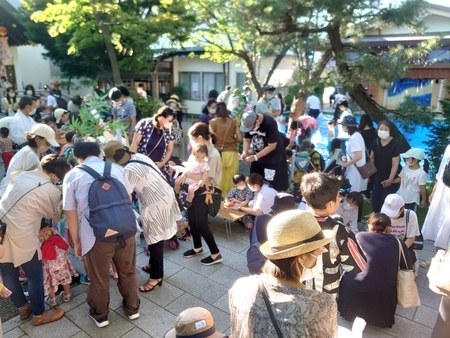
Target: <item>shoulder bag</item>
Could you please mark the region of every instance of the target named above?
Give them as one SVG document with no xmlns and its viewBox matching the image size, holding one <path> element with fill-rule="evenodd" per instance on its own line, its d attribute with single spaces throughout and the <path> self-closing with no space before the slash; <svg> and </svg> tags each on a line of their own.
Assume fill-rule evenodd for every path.
<svg viewBox="0 0 450 338">
<path fill-rule="evenodd" d="M 399 239 L 397 239 L 399 248 L 398 272 L 397 281 L 397 298 L 398 304 L 405 308 L 417 307 L 421 305 L 419 296 L 417 286 L 415 282 L 415 278 L 414 271 L 409 269 L 401 243 Z M 402 256 L 407 269 L 404 270 L 400 268 L 400 263 Z"/>
<path fill-rule="evenodd" d="M 371 176 L 377 172 L 377 169 L 372 161 L 370 161 L 370 158 L 366 151 L 366 164 L 362 166 L 358 167 L 355 163 L 354 165 L 360 174 L 362 178 L 362 179 L 366 179 L 371 177 Z"/>
<path fill-rule="evenodd" d="M 427 276 L 429 279 L 429 288 L 436 293 L 445 296 L 450 297 L 450 250 L 439 250 L 431 261 L 431 264 Z"/>
<path fill-rule="evenodd" d="M 269 314 L 269 315 L 274 327 L 277 334 L 278 338 L 282 338 L 283 336 L 275 317 L 275 316 L 271 307 L 271 305 L 266 288 L 265 287 L 261 278 L 259 277 L 258 276 L 259 284 L 259 291 L 260 291 L 262 295 Z"/>
</svg>

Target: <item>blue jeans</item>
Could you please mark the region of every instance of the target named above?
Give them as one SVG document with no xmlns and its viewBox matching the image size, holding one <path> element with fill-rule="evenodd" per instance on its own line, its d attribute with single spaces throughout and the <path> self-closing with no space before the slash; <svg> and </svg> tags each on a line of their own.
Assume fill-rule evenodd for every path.
<svg viewBox="0 0 450 338">
<path fill-rule="evenodd" d="M 43 272 L 42 261 L 38 259 L 38 253 L 36 252 L 31 260 L 21 265 L 28 279 L 27 283 L 32 312 L 34 316 L 41 316 L 45 310 L 44 297 Z M 12 293 L 10 297 L 12 301 L 17 308 L 21 308 L 27 304 L 27 300 L 22 289 L 19 279 L 19 268 L 14 266 L 12 263 L 0 263 L 0 267 L 4 284 Z"/>
</svg>

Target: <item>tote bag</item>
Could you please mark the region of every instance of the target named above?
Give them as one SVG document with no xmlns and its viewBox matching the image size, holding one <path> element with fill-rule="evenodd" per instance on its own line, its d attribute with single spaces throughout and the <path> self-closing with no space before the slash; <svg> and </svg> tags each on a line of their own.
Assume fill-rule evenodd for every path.
<svg viewBox="0 0 450 338">
<path fill-rule="evenodd" d="M 406 267 L 407 263 L 402 246 L 399 240 L 397 239 L 399 247 L 399 262 L 398 266 L 397 289 L 397 295 L 398 303 L 404 308 L 417 307 L 421 305 L 417 287 L 415 280 L 414 271 L 409 269 L 403 270 L 400 267 L 400 263 L 402 256 Z"/>
<path fill-rule="evenodd" d="M 431 263 L 427 276 L 429 279 L 429 286 L 431 290 L 438 294 L 450 297 L 450 250 L 439 250 L 436 254 Z"/>
</svg>

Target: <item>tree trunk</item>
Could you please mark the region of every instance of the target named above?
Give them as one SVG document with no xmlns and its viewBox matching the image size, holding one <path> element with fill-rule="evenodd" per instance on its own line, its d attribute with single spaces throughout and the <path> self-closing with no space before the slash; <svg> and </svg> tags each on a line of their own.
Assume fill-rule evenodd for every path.
<svg viewBox="0 0 450 338">
<path fill-rule="evenodd" d="M 335 26 L 331 25 L 327 32 L 331 46 L 331 49 L 335 58 L 339 76 L 344 87 L 350 88 L 349 93 L 358 106 L 377 123 L 383 120 L 389 120 L 389 119 L 380 108 L 375 101 L 370 98 L 364 90 L 360 83 L 354 85 L 354 81 L 352 78 L 351 70 L 347 62 L 346 57 L 341 38 L 339 26 Z M 392 133 L 394 137 L 401 145 L 402 151 L 410 148 L 409 142 L 407 140 L 394 123 L 392 123 L 393 127 Z"/>
<path fill-rule="evenodd" d="M 102 25 L 101 27 L 103 34 L 107 51 L 110 61 L 113 74 L 114 81 L 116 86 L 118 85 L 122 85 L 123 83 L 121 76 L 116 53 L 115 49 L 112 43 L 111 42 L 111 33 L 109 27 L 106 25 Z"/>
<path fill-rule="evenodd" d="M 258 100 L 262 95 L 262 87 L 256 75 L 254 64 L 249 56 L 246 52 L 241 51 L 238 56 L 243 59 L 247 67 L 248 71 L 250 75 L 250 79 L 252 82 L 258 94 Z"/>
</svg>

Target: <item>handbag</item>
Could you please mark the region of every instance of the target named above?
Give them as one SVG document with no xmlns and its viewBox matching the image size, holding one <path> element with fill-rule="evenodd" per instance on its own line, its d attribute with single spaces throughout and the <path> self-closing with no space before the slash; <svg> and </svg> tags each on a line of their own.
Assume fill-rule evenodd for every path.
<svg viewBox="0 0 450 338">
<path fill-rule="evenodd" d="M 449 297 L 450 297 L 450 250 L 439 250 L 431 261 L 431 264 L 427 276 L 429 279 L 429 288 L 436 293 Z"/>
<path fill-rule="evenodd" d="M 283 336 L 275 317 L 273 311 L 271 307 L 270 301 L 268 297 L 267 291 L 260 277 L 259 280 L 259 291 L 260 291 L 262 295 L 270 317 L 273 325 L 277 334 L 278 338 L 282 338 Z"/>
<path fill-rule="evenodd" d="M 366 179 L 370 177 L 377 172 L 377 169 L 372 161 L 371 162 L 369 158 L 365 165 L 359 167 L 355 164 L 356 169 L 357 169 L 360 174 L 362 178 L 362 179 Z"/>
<path fill-rule="evenodd" d="M 401 257 L 403 257 L 404 262 L 407 267 L 407 263 L 403 249 L 399 239 L 397 239 L 399 247 L 399 254 L 397 284 L 397 298 L 398 304 L 405 308 L 417 307 L 421 305 L 419 296 L 417 286 L 415 282 L 415 278 L 414 271 L 407 268 L 404 270 L 401 269 L 400 266 Z"/>
<path fill-rule="evenodd" d="M 220 209 L 222 201 L 222 192 L 220 189 L 212 187 L 206 187 L 206 191 L 204 192 L 205 196 L 205 203 L 207 204 L 208 208 L 208 214 L 213 217 L 215 217 L 218 213 Z"/>
<path fill-rule="evenodd" d="M 420 235 L 416 236 L 414 242 L 409 249 L 416 250 L 422 250 L 423 248 L 424 242 L 422 233 L 420 229 L 419 228 Z M 408 227 L 410 211 L 412 210 L 406 210 L 406 220 L 405 239 L 406 237 Z"/>
</svg>

